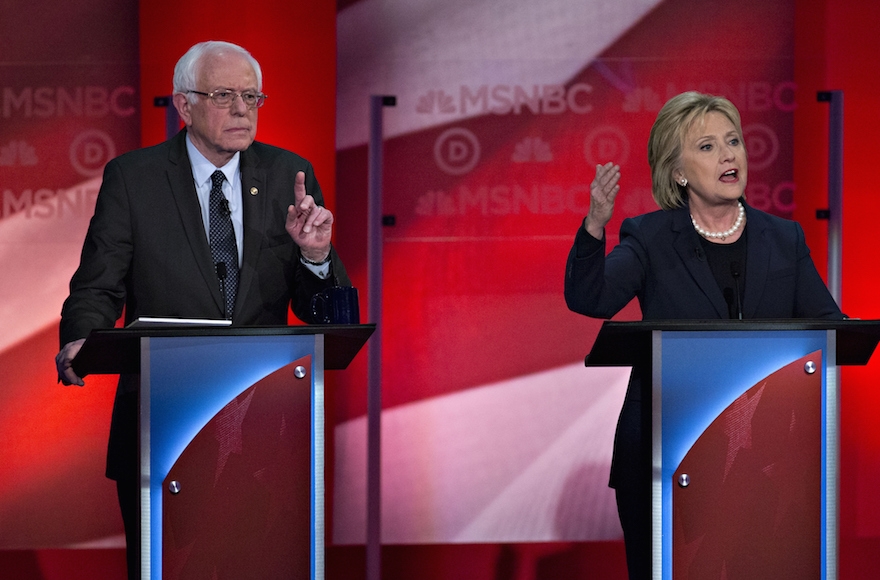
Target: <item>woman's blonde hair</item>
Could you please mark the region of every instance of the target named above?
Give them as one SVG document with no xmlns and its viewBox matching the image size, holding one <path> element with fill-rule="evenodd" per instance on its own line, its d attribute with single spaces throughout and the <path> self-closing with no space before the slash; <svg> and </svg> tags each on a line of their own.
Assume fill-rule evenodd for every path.
<svg viewBox="0 0 880 580">
<path fill-rule="evenodd" d="M 695 121 L 702 119 L 708 112 L 718 112 L 726 116 L 733 124 L 745 149 L 739 112 L 727 98 L 692 91 L 680 94 L 672 98 L 662 107 L 651 129 L 648 144 L 648 160 L 652 176 L 652 194 L 657 204 L 666 211 L 684 205 L 687 199 L 686 188 L 677 182 L 673 172 L 680 167 L 683 142 L 688 131 Z"/>
</svg>

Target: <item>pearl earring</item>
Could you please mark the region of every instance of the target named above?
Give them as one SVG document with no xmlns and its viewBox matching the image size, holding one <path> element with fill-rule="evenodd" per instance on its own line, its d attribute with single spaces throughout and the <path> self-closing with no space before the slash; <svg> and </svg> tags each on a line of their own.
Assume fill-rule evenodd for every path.
<svg viewBox="0 0 880 580">
<path fill-rule="evenodd" d="M 686 178 L 682 178 L 681 181 L 681 185 L 684 187 L 686 187 L 688 182 Z"/>
</svg>

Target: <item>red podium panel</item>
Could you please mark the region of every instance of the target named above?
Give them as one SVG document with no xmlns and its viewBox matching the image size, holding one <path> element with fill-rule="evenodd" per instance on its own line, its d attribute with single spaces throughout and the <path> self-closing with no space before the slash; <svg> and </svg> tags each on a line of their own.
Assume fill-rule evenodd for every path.
<svg viewBox="0 0 880 580">
<path fill-rule="evenodd" d="M 817 452 L 822 446 L 822 368 L 816 368 L 812 375 L 804 372 L 805 365 L 821 358 L 821 351 L 816 351 L 787 365 L 751 387 L 725 408 L 693 444 L 673 474 L 674 482 L 688 480 L 688 485 L 672 485 L 673 536 L 672 541 L 672 568 L 674 578 L 818 578 L 821 570 L 822 530 L 822 454 Z"/>
<path fill-rule="evenodd" d="M 177 459 L 163 482 L 163 519 L 162 566 L 164 579 L 211 578 L 216 568 L 227 578 L 284 578 L 307 577 L 310 569 L 311 395 L 310 376 L 294 379 L 295 368 L 311 368 L 311 359 L 307 356 L 295 361 L 260 380 L 233 399 L 204 426 Z"/>
</svg>

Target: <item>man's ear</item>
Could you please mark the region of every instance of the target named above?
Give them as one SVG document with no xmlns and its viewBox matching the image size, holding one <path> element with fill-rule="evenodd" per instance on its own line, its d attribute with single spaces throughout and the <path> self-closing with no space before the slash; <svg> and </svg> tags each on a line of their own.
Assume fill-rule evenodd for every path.
<svg viewBox="0 0 880 580">
<path fill-rule="evenodd" d="M 191 126 L 192 117 L 190 108 L 192 106 L 185 94 L 179 93 L 175 93 L 173 96 L 173 104 L 177 111 L 180 118 L 187 127 Z"/>
</svg>

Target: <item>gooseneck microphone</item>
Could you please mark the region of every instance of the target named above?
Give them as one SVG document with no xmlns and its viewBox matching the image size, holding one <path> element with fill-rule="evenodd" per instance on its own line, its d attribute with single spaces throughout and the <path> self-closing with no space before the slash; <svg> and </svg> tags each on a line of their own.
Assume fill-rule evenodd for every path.
<svg viewBox="0 0 880 580">
<path fill-rule="evenodd" d="M 219 280 L 221 295 L 223 299 L 224 309 L 224 317 L 229 319 L 231 313 L 227 312 L 226 280 L 227 276 L 227 267 L 225 262 L 217 262 L 215 265 L 216 272 Z"/>
<path fill-rule="evenodd" d="M 730 263 L 731 274 L 734 280 L 735 289 L 734 290 L 735 294 L 736 312 L 739 320 L 743 319 L 742 307 L 740 294 L 739 279 L 741 274 L 739 261 L 734 261 Z"/>
<path fill-rule="evenodd" d="M 728 286 L 723 289 L 723 295 L 728 307 L 728 313 L 730 319 L 734 319 L 736 316 L 735 304 L 736 300 L 734 297 L 734 289 Z"/>
</svg>

